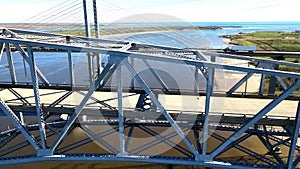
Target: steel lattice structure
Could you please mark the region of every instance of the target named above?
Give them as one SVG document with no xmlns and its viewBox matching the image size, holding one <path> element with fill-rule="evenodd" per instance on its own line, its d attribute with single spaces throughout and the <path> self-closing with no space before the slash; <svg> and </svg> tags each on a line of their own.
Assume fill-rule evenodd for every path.
<svg viewBox="0 0 300 169">
<path fill-rule="evenodd" d="M 267 114 L 286 99 L 291 99 L 293 103 L 299 102 L 299 96 L 294 94 L 300 85 L 300 73 L 274 70 L 277 65 L 300 68 L 299 64 L 280 61 L 186 49 L 181 49 L 159 46 L 97 39 L 11 29 L 2 29 L 0 37 L 1 56 L 6 56 L 8 65 L 2 65 L 2 69 L 10 76 L 10 81 L 1 84 L 2 92 L 8 92 L 14 95 L 17 99 L 6 99 L 2 94 L 0 104 L 2 121 L 8 121 L 10 128 L 1 129 L 0 165 L 4 165 L 48 161 L 101 161 L 138 162 L 188 165 L 223 168 L 297 168 L 300 159 L 299 153 L 300 148 L 297 144 L 300 124 L 299 107 L 293 115 L 274 116 Z M 232 98 L 249 99 L 247 98 L 272 99 L 263 108 L 254 114 L 222 112 L 211 112 L 212 98 L 225 97 Z M 59 84 L 50 80 L 36 62 L 36 56 L 40 50 L 55 51 L 65 55 L 68 61 L 67 65 L 68 71 L 60 71 L 69 79 L 69 83 Z M 153 68 L 153 63 L 159 63 L 184 65 L 194 71 L 194 86 L 180 91 L 175 87 L 171 87 L 168 78 Z M 159 98 L 164 95 L 183 95 L 200 97 L 204 99 L 203 111 L 173 110 L 167 109 Z M 226 71 L 241 72 L 246 74 L 231 87 L 225 91 L 213 90 L 216 71 Z M 83 57 L 87 60 L 88 75 L 89 79 L 85 85 L 76 84 L 72 56 L 78 52 L 84 53 Z M 20 74 L 16 71 L 12 50 L 16 51 L 30 69 L 30 81 L 19 81 Z M 264 92 L 264 83 L 266 76 L 275 77 L 284 90 L 278 96 L 267 96 Z M 254 74 L 262 77 L 258 93 L 238 92 L 236 90 L 249 80 Z M 251 62 L 257 62 L 254 68 L 213 62 L 219 58 L 226 58 Z M 137 64 L 145 66 L 158 85 L 151 86 L 144 75 L 138 72 Z M 248 140 L 254 138 L 258 140 L 267 154 L 263 154 L 244 144 Z M 170 151 L 159 154 L 150 154 L 150 150 L 162 143 L 170 147 Z M 80 128 L 88 137 L 67 141 L 70 134 Z M 149 142 L 134 144 L 131 140 L 141 134 L 151 138 Z M 83 97 L 78 104 L 69 104 L 63 103 L 76 93 Z M 95 142 L 100 145 L 101 149 L 86 151 L 79 149 Z M 236 151 L 241 152 L 245 155 L 239 159 L 226 157 L 222 155 Z M 136 106 L 126 107 L 123 100 L 132 96 L 136 98 Z M 116 147 L 104 138 L 112 135 L 118 139 Z M 34 92 L 34 96 L 26 96 L 17 90 L 29 90 L 31 87 Z M 103 55 L 110 57 L 102 70 L 100 60 Z M 96 93 L 115 93 L 113 97 L 104 99 Z M 124 85 L 127 78 L 134 79 L 129 86 Z M 288 86 L 282 78 L 288 78 L 293 84 Z M 54 94 L 61 94 L 58 98 L 49 99 Z M 115 104 L 110 104 L 109 100 L 117 100 Z M 48 97 L 47 101 L 42 101 L 44 96 Z M 51 92 L 42 93 L 51 88 Z M 171 129 L 169 133 L 162 130 Z M 145 103 L 151 107 L 146 108 Z M 204 88 L 199 87 L 204 84 Z"/>
</svg>

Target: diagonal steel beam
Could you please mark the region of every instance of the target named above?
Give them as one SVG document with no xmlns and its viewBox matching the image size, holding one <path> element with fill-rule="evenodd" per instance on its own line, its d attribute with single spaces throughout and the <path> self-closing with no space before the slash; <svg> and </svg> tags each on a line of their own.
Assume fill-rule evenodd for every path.
<svg viewBox="0 0 300 169">
<path fill-rule="evenodd" d="M 34 136 L 31 135 L 27 129 L 22 126 L 22 124 L 18 118 L 14 113 L 2 99 L 0 97 L 0 106 L 1 110 L 5 113 L 5 115 L 9 117 L 9 118 L 12 122 L 18 129 L 23 135 L 28 142 L 34 147 L 34 149 L 38 151 L 40 148 L 34 137 Z"/>
<path fill-rule="evenodd" d="M 103 106 L 112 110 L 118 110 L 114 107 L 113 107 L 110 105 L 106 103 L 104 102 L 106 101 L 100 100 L 98 99 L 92 96 L 91 95 L 91 100 L 92 100 L 95 102 L 93 103 L 86 104 L 89 105 L 96 104 L 97 103 L 102 105 Z M 85 96 L 85 93 L 84 93 L 80 91 L 75 91 L 81 95 Z"/>
<path fill-rule="evenodd" d="M 1 140 L 0 144 L 0 148 L 2 148 L 16 138 L 19 134 L 19 132 L 18 131 L 14 131 L 14 132 L 9 134 L 6 138 Z"/>
<path fill-rule="evenodd" d="M 66 146 L 57 151 L 61 151 L 60 152 L 63 150 L 63 152 L 66 152 L 71 150 L 75 148 L 78 148 L 89 143 L 93 141 L 97 141 L 105 147 L 109 152 L 117 154 L 116 153 L 119 151 L 111 145 L 106 141 L 103 139 L 104 137 L 110 135 L 114 133 L 118 130 L 118 127 L 115 127 L 101 133 L 97 134 L 96 134 L 92 131 L 86 127 L 82 126 L 81 125 L 81 129 L 83 129 L 90 137 L 84 140 L 80 141 L 77 142 L 72 145 Z M 81 145 L 78 145 L 79 144 Z"/>
<path fill-rule="evenodd" d="M 5 48 L 7 56 L 7 60 L 10 72 L 11 79 L 13 84 L 15 84 L 17 82 L 15 70 L 13 59 L 11 51 L 10 45 L 9 43 L 5 43 Z"/>
<path fill-rule="evenodd" d="M 232 94 L 234 92 L 241 86 L 251 77 L 255 74 L 253 73 L 247 73 L 247 75 L 246 75 L 237 83 L 226 93 L 228 94 Z"/>
<path fill-rule="evenodd" d="M 148 69 L 150 70 L 153 75 L 158 81 L 161 86 L 165 91 L 169 91 L 169 89 L 165 82 L 164 82 L 160 76 L 155 69 L 152 68 L 150 64 L 147 60 L 143 60 L 143 61 Z"/>
<path fill-rule="evenodd" d="M 253 73 L 247 73 L 247 75 L 246 75 L 237 83 L 226 93 L 228 94 L 232 94 L 234 92 L 240 87 L 249 79 L 255 74 Z M 264 64 L 263 63 L 259 63 L 256 67 L 256 68 L 260 68 L 263 67 Z M 261 83 L 261 85 L 265 85 L 263 84 Z"/>
<path fill-rule="evenodd" d="M 286 89 L 287 91 L 288 87 L 286 83 L 285 83 L 281 77 L 275 76 L 275 77 L 279 82 L 285 91 Z"/>
<path fill-rule="evenodd" d="M 45 123 L 43 110 L 41 108 L 40 98 L 38 80 L 36 70 L 35 60 L 34 57 L 32 49 L 30 46 L 27 46 L 27 49 L 28 55 L 30 59 L 30 66 L 31 76 L 33 88 L 35 100 L 36 106 L 36 110 L 39 127 L 40 135 L 43 149 L 46 149 L 47 145 L 46 144 L 46 137 Z"/>
<path fill-rule="evenodd" d="M 279 164 L 283 166 L 284 164 L 283 160 L 279 157 L 279 155 L 274 152 L 276 151 L 274 151 L 272 146 L 270 142 L 262 137 L 262 135 L 258 134 L 257 136 L 260 140 L 265 146 L 266 147 L 270 154 L 271 155 L 276 159 Z M 268 136 L 265 136 L 265 138 L 268 138 Z"/>
<path fill-rule="evenodd" d="M 51 108 L 56 106 L 63 101 L 69 97 L 73 92 L 74 91 L 69 91 L 66 93 L 61 97 L 56 100 L 51 104 L 47 107 L 50 108 Z"/>
<path fill-rule="evenodd" d="M 290 148 L 288 157 L 287 166 L 288 169 L 292 169 L 294 166 L 293 167 L 293 162 L 295 155 L 295 151 L 297 144 L 299 135 L 300 121 L 300 100 L 298 103 L 297 113 L 296 111 L 296 117 L 293 133 L 292 140 Z"/>
<path fill-rule="evenodd" d="M 169 122 L 174 129 L 181 138 L 193 153 L 195 156 L 195 160 L 201 160 L 201 158 L 198 152 L 192 144 L 187 138 L 182 130 L 177 124 L 174 120 L 166 110 L 160 103 L 151 90 L 144 81 L 137 73 L 134 69 L 128 62 L 129 61 L 124 61 L 125 65 L 132 75 L 133 76 L 134 76 L 137 81 L 141 86 L 145 92 L 149 95 L 155 105 L 159 108 L 161 112 L 164 116 Z"/>
<path fill-rule="evenodd" d="M 177 131 L 174 131 L 165 135 L 160 139 L 155 140 L 151 142 L 145 144 L 132 150 L 131 152 L 130 150 L 130 154 L 136 154 L 148 149 L 156 145 L 161 144 L 162 141 L 165 142 L 168 140 L 169 140 L 179 135 L 175 132 Z M 188 155 L 186 156 L 191 156 L 192 153 L 187 154 L 179 149 L 177 148 L 179 147 L 174 147 L 175 149 L 183 154 Z M 185 132 L 189 130 L 190 129 L 186 128 L 182 130 Z M 140 129 L 140 126 L 139 127 Z"/>
<path fill-rule="evenodd" d="M 105 77 L 104 76 L 103 81 L 100 85 L 99 88 L 103 88 L 108 81 L 112 78 L 112 76 L 116 69 L 116 66 L 113 66 L 109 71 Z"/>
<path fill-rule="evenodd" d="M 60 134 L 59 135 L 50 148 L 50 149 L 52 152 L 53 153 L 62 140 L 66 135 L 71 126 L 73 125 L 76 119 L 77 119 L 83 108 L 86 104 L 90 98 L 91 96 L 98 87 L 100 83 L 107 74 L 112 66 L 114 65 L 110 63 L 107 64 L 107 65 L 98 77 L 94 84 L 93 84 L 84 98 L 70 118 Z M 116 63 L 114 64 L 118 64 L 120 63 Z"/>
<path fill-rule="evenodd" d="M 296 160 L 293 162 L 293 166 L 295 167 L 299 164 L 300 160 L 300 156 L 298 156 Z"/>
<path fill-rule="evenodd" d="M 128 133 L 127 138 L 125 142 L 125 151 L 129 151 L 128 150 L 130 144 L 131 138 L 133 134 L 135 127 L 134 123 L 133 125 L 130 125 L 130 129 Z"/>
<path fill-rule="evenodd" d="M 213 158 L 229 145 L 237 138 L 243 133 L 251 126 L 253 125 L 276 106 L 289 96 L 292 93 L 297 89 L 299 88 L 300 84 L 300 80 L 297 80 L 289 89 L 282 93 L 275 99 L 271 102 L 259 112 L 239 130 L 234 134 L 229 137 L 225 142 L 218 147 L 211 153 L 211 157 Z"/>
<path fill-rule="evenodd" d="M 216 156 L 218 156 L 222 154 L 227 151 L 233 147 L 237 146 L 242 142 L 252 136 L 251 135 L 249 132 L 248 134 L 246 134 L 243 136 L 239 138 L 235 141 L 233 142 L 220 153 Z M 227 139 L 219 135 L 217 136 L 222 137 L 222 141 L 221 139 L 222 142 Z M 214 136 L 218 135 L 215 133 L 214 133 L 213 132 Z"/>
<path fill-rule="evenodd" d="M 15 144 L 11 146 L 0 151 L 0 157 L 2 157 L 15 152 L 19 150 L 24 148 L 24 149 L 28 148 L 26 147 L 32 145 L 26 140 L 24 141 L 23 141 L 17 144 Z M 47 134 L 50 137 L 54 135 L 56 134 L 51 131 L 48 131 Z M 39 140 L 40 142 L 40 138 L 38 135 L 36 138 L 37 143 Z"/>
<path fill-rule="evenodd" d="M 239 144 L 241 142 L 246 138 L 248 138 L 248 137 L 246 134 L 245 137 L 243 137 L 239 140 L 235 143 L 237 144 L 232 144 L 232 146 L 230 148 L 226 149 L 226 151 L 231 148 L 235 148 L 242 152 L 244 152 L 244 153 L 249 155 L 255 158 L 259 161 L 261 161 L 270 165 L 276 165 L 276 163 L 270 159 L 268 158 L 264 155 L 259 154 Z M 222 142 L 223 142 L 227 139 L 222 136 L 216 133 L 212 133 L 212 137 L 213 137 L 218 140 Z"/>
<path fill-rule="evenodd" d="M 201 139 L 201 138 L 199 134 L 199 130 L 195 128 L 193 128 L 193 133 L 195 140 L 197 149 L 200 155 L 201 151 L 202 153 L 202 148 L 200 143 Z"/>
<path fill-rule="evenodd" d="M 24 59 L 29 65 L 30 63 L 30 59 L 29 57 L 24 50 L 19 44 L 14 44 L 14 45 Z M 50 85 L 49 81 L 48 81 L 41 71 L 40 71 L 38 67 L 36 67 L 36 71 L 38 76 L 43 82 L 44 83 L 47 85 Z"/>
<path fill-rule="evenodd" d="M 153 136 L 159 139 L 160 141 L 159 143 L 163 142 L 171 147 L 172 147 L 176 150 L 184 155 L 189 156 L 187 157 L 191 157 L 193 154 L 185 148 L 183 146 L 179 145 L 171 140 L 170 139 L 169 140 L 167 136 L 163 136 L 151 129 L 145 126 L 141 125 L 139 125 L 139 128 L 152 136 Z M 170 136 L 172 139 L 172 134 Z"/>
<path fill-rule="evenodd" d="M 16 96 L 18 100 L 20 100 L 23 104 L 27 104 L 27 105 L 31 106 L 31 103 L 30 102 L 25 99 L 27 98 L 25 98 L 21 95 L 15 90 L 11 88 L 8 88 L 8 89 L 12 94 Z"/>
</svg>

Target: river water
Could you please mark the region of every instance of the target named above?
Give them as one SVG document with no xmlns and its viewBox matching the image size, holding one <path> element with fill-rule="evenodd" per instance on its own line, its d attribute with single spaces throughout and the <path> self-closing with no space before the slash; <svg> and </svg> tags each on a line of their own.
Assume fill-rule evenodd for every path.
<svg viewBox="0 0 300 169">
<path fill-rule="evenodd" d="M 153 32 L 121 35 L 105 36 L 106 39 L 119 40 L 143 43 L 168 46 L 183 48 L 224 49 L 229 45 L 221 38 L 218 37 L 221 35 L 232 34 L 236 34 L 240 32 L 269 31 L 280 31 L 293 32 L 296 30 L 300 30 L 300 22 L 265 22 L 251 23 L 247 22 L 225 23 L 220 22 L 218 23 L 205 23 L 195 22 L 188 25 L 201 26 L 225 26 L 226 28 L 219 30 L 194 30 L 172 31 L 167 30 L 167 26 L 181 26 L 179 25 L 187 26 L 186 23 L 160 23 L 159 28 L 160 32 Z M 35 57 L 37 65 L 45 75 L 50 82 L 57 84 L 70 84 L 67 53 L 51 52 L 52 53 L 43 52 L 39 52 L 35 53 Z M 14 64 L 16 71 L 18 82 L 30 82 L 30 74 L 28 65 L 26 63 L 27 74 L 24 70 L 24 64 L 21 56 L 16 52 L 12 54 L 13 56 Z M 77 69 L 83 74 L 88 74 L 87 69 L 81 67 L 86 64 L 87 60 L 82 58 L 87 58 L 85 57 L 80 57 L 87 54 L 73 53 L 73 62 L 81 69 Z M 9 71 L 5 68 L 0 68 L 0 83 L 6 82 L 11 83 Z M 144 27 L 149 26 L 149 24 L 121 24 L 117 25 L 113 25 L 117 28 Z M 0 65 L 7 65 L 7 58 L 4 53 L 0 60 Z M 79 79 L 78 83 L 86 84 L 89 81 L 85 79 Z M 111 28 L 111 26 L 107 25 L 101 28 L 105 29 Z M 53 29 L 51 28 L 45 31 L 49 31 Z"/>
<path fill-rule="evenodd" d="M 221 30 L 192 30 L 174 31 L 170 32 L 170 31 L 154 33 L 143 33 L 135 35 L 129 35 L 113 36 L 108 39 L 131 41 L 136 42 L 170 46 L 184 48 L 207 48 L 222 49 L 226 48 L 228 44 L 218 37 L 222 35 L 237 34 L 241 32 L 245 33 L 263 31 L 276 31 L 293 32 L 300 29 L 300 22 L 229 22 L 204 22 L 182 23 L 178 23 L 158 23 L 151 25 L 145 23 L 137 25 L 129 24 L 121 24 L 116 26 L 119 28 L 142 27 L 151 26 L 155 26 L 159 27 L 159 30 L 167 30 L 168 26 L 193 26 L 197 27 L 204 26 L 219 26 L 226 27 Z M 104 25 L 104 29 L 113 27 L 105 27 Z"/>
</svg>

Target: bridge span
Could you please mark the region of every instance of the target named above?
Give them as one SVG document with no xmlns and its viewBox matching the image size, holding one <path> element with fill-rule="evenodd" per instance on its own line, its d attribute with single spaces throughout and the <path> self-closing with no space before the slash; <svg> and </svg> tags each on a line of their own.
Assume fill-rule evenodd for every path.
<svg viewBox="0 0 300 169">
<path fill-rule="evenodd" d="M 299 90 L 300 84 L 300 73 L 296 72 L 275 70 L 279 65 L 299 70 L 300 65 L 296 63 L 243 56 L 236 54 L 222 54 L 210 51 L 202 51 L 194 49 L 182 49 L 170 47 L 81 37 L 13 29 L 1 29 L 0 34 L 0 88 L 0 118 L 1 122 L 0 165 L 7 165 L 49 161 L 91 161 L 134 162 L 211 167 L 216 168 L 298 168 L 300 160 L 298 143 L 300 122 Z M 271 78 L 276 79 L 271 83 L 265 83 Z M 274 90 L 279 86 L 281 90 Z"/>
</svg>

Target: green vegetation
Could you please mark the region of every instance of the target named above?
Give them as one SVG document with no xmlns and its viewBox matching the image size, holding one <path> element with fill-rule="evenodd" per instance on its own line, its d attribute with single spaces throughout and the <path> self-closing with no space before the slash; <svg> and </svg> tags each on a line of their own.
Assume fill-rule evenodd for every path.
<svg viewBox="0 0 300 169">
<path fill-rule="evenodd" d="M 256 46 L 258 50 L 277 51 L 299 52 L 300 52 L 300 33 L 290 32 L 255 32 L 251 33 L 240 33 L 236 35 L 226 35 L 221 37 L 226 38 L 230 38 L 231 40 L 230 44 L 236 45 L 247 46 Z M 300 63 L 300 58 L 288 58 L 284 60 L 287 61 L 296 63 Z M 283 66 L 279 68 L 281 69 L 279 70 L 287 70 L 287 68 Z M 299 68 L 292 71 L 300 72 Z M 260 56 L 263 57 L 265 56 Z"/>
<path fill-rule="evenodd" d="M 231 40 L 231 44 L 241 45 L 246 46 L 257 46 L 258 50 L 280 51 L 291 51 L 289 52 L 296 51 L 300 51 L 300 33 L 296 33 L 292 32 L 289 33 L 285 32 L 254 32 L 252 33 L 242 33 L 235 35 L 229 35 L 223 36 L 223 37 L 232 39 Z"/>
<path fill-rule="evenodd" d="M 300 52 L 300 33 L 293 32 L 287 33 L 289 32 L 255 32 L 251 33 L 240 33 L 236 35 L 231 35 L 221 36 L 224 38 L 230 38 L 231 40 L 230 44 L 236 45 L 249 46 L 256 46 L 258 50 L 278 51 L 299 52 Z M 284 65 L 280 65 L 279 70 L 283 71 L 296 72 L 300 72 L 300 68 L 293 67 L 289 67 Z M 286 58 L 285 61 L 297 63 L 300 63 L 300 58 Z M 294 81 L 296 79 L 283 78 L 283 81 L 290 86 Z M 269 86 L 270 76 L 267 76 L 266 79 L 265 91 L 267 91 Z M 276 90 L 277 90 L 276 93 L 280 93 L 283 89 L 279 83 L 278 82 Z M 295 93 L 295 94 L 299 94 L 300 93 L 300 89 L 298 89 Z M 252 63 L 253 65 L 257 65 L 257 63 Z M 265 56 L 261 56 L 259 57 L 263 57 Z"/>
</svg>

